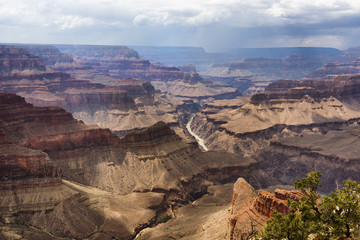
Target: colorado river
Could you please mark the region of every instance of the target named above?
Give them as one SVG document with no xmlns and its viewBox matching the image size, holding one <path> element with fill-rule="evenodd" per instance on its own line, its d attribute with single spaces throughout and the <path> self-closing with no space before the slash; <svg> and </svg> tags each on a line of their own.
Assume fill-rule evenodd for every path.
<svg viewBox="0 0 360 240">
<path fill-rule="evenodd" d="M 195 113 L 190 119 L 189 121 L 186 125 L 186 127 L 189 132 L 196 140 L 201 147 L 206 151 L 208 151 L 208 148 L 205 146 L 204 141 L 203 139 L 202 139 L 191 130 L 191 127 L 190 127 L 194 117 L 195 117 Z"/>
</svg>

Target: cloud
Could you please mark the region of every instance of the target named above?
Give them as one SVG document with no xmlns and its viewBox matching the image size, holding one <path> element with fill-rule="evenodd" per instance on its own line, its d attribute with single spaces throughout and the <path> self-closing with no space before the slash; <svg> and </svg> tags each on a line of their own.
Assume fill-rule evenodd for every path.
<svg viewBox="0 0 360 240">
<path fill-rule="evenodd" d="M 360 21 L 360 1 L 346 0 L 196 0 L 86 0 L 32 0 L 0 0 L 0 41 L 18 41 L 22 39 L 29 42 L 80 42 L 96 44 L 123 44 L 134 43 L 144 45 L 154 44 L 207 46 L 214 49 L 218 45 L 227 44 L 231 47 L 242 46 L 274 46 L 280 44 L 299 44 L 308 45 L 321 43 L 336 46 L 345 46 L 351 43 L 356 43 L 356 39 L 359 35 Z M 32 34 L 33 30 L 42 34 Z"/>
<path fill-rule="evenodd" d="M 94 20 L 92 18 L 86 17 L 75 16 L 69 15 L 65 15 L 67 16 L 60 16 L 53 22 L 62 30 L 75 28 L 77 27 L 90 26 L 94 24 Z"/>
</svg>

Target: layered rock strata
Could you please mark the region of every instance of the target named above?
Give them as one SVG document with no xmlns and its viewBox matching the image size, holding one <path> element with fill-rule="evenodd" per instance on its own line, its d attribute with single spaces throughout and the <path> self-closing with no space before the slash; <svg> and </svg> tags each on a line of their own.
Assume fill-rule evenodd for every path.
<svg viewBox="0 0 360 240">
<path fill-rule="evenodd" d="M 169 204 L 178 204 L 197 199 L 207 193 L 208 187 L 214 184 L 230 182 L 242 175 L 257 187 L 267 186 L 269 182 L 267 175 L 257 169 L 257 163 L 252 159 L 223 152 L 202 152 L 195 143 L 186 143 L 169 128 L 165 123 L 161 122 L 146 130 L 130 134 L 120 139 L 107 129 L 86 125 L 76 120 L 63 109 L 51 107 L 42 108 L 26 103 L 22 97 L 10 94 L 0 94 L 0 115 L 2 132 L 0 139 L 2 151 L 0 157 L 1 163 L 6 170 L 0 182 L 1 188 L 0 198 L 1 216 L 4 222 L 16 224 L 6 226 L 17 233 L 35 234 L 65 238 L 108 238 L 131 239 L 143 228 L 157 224 L 158 214 L 165 211 Z M 74 225 L 75 219 L 87 217 L 86 224 Z"/>
<path fill-rule="evenodd" d="M 336 122 L 344 122 L 354 119 L 359 118 L 358 87 L 359 76 L 355 75 L 346 75 L 322 80 L 310 80 L 298 81 L 282 80 L 269 85 L 264 93 L 255 95 L 250 98 L 249 102 L 243 101 L 234 101 L 230 104 L 220 103 L 211 103 L 199 114 L 195 117 L 191 127 L 193 131 L 205 140 L 205 144 L 211 148 L 218 149 L 224 146 L 228 146 L 227 150 L 233 152 L 241 152 L 247 154 L 255 152 L 258 149 L 268 145 L 271 138 L 277 138 L 282 135 L 286 136 L 288 133 L 284 130 L 292 126 L 306 129 L 308 124 L 313 126 L 330 124 Z M 224 144 L 228 141 L 232 142 L 236 144 Z M 258 137 L 261 132 L 262 138 Z"/>
<path fill-rule="evenodd" d="M 173 124 L 177 123 L 176 116 L 177 118 L 176 109 L 168 100 L 157 93 L 152 85 L 148 82 L 143 82 L 133 79 L 128 79 L 123 81 L 111 78 L 113 82 L 109 85 L 105 85 L 99 82 L 93 83 L 89 81 L 90 77 L 80 80 L 70 76 L 69 74 L 61 72 L 56 72 L 45 66 L 44 62 L 50 65 L 55 61 L 55 65 L 62 63 L 71 62 L 67 57 L 58 51 L 55 47 L 38 45 L 39 46 L 24 46 L 35 54 L 39 54 L 43 59 L 36 57 L 18 46 L 1 46 L 2 53 L 0 57 L 5 64 L 2 68 L 0 91 L 4 92 L 15 93 L 25 97 L 27 101 L 37 106 L 56 106 L 64 108 L 74 114 L 77 118 L 82 120 L 88 124 L 97 124 L 104 127 L 109 127 L 113 130 L 121 131 L 122 135 L 126 132 L 136 129 L 142 129 L 151 125 L 161 120 Z M 107 56 L 101 56 L 111 62 L 121 57 L 113 53 Z M 100 57 L 96 54 L 93 58 Z"/>
<path fill-rule="evenodd" d="M 125 47 L 97 46 L 58 46 L 61 50 L 75 57 L 78 57 L 80 61 L 85 61 L 85 63 L 99 73 L 92 72 L 92 74 L 107 83 L 115 82 L 109 78 L 120 79 L 134 78 L 144 81 L 151 81 L 154 86 L 169 95 L 188 98 L 205 98 L 219 96 L 231 98 L 236 90 L 230 87 L 225 87 L 208 81 L 204 81 L 200 75 L 194 71 L 189 72 L 183 71 L 175 67 L 170 67 L 152 63 L 148 60 L 139 58 L 138 53 Z M 73 74 L 79 77 L 82 76 L 78 71 L 72 71 Z M 92 76 L 86 78 L 92 81 L 100 81 L 95 79 L 91 80 Z M 100 76 L 104 73 L 108 74 L 108 77 Z"/>
<path fill-rule="evenodd" d="M 355 74 L 359 74 L 360 72 L 360 57 L 355 60 L 347 63 L 328 63 L 321 67 L 311 74 L 308 75 L 307 78 L 318 78 L 320 79 L 325 77 L 329 75 L 334 75 Z"/>
<path fill-rule="evenodd" d="M 206 146 L 210 149 L 223 149 L 227 151 L 254 157 L 260 162 L 259 167 L 282 184 L 290 184 L 310 171 L 321 171 L 324 175 L 324 182 L 322 191 L 328 192 L 336 189 L 336 185 L 347 179 L 359 180 L 355 173 L 357 168 L 356 161 L 350 160 L 349 155 L 356 159 L 357 149 L 355 137 L 349 129 L 356 128 L 359 118 L 358 81 L 359 75 L 344 75 L 321 80 L 289 81 L 285 80 L 276 82 L 270 85 L 264 93 L 252 96 L 248 102 L 238 101 L 238 108 L 235 101 L 231 104 L 226 104 L 226 101 L 210 103 L 201 113 L 196 115 L 191 125 L 191 129 L 203 139 Z M 306 147 L 299 145 L 304 138 L 307 142 Z M 333 137 L 336 132 L 339 142 Z M 349 154 L 347 156 L 343 155 L 343 151 Z M 291 138 L 292 146 L 288 144 Z"/>
</svg>

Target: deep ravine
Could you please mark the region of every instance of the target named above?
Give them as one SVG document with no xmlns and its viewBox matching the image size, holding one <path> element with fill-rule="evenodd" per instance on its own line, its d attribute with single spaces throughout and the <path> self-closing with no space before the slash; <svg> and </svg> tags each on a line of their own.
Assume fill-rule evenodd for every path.
<svg viewBox="0 0 360 240">
<path fill-rule="evenodd" d="M 186 127 L 188 131 L 196 140 L 201 147 L 206 151 L 208 151 L 208 149 L 205 144 L 203 139 L 201 138 L 197 135 L 191 130 L 191 124 L 195 116 L 195 114 L 193 115 L 192 116 L 189 121 L 186 125 Z"/>
</svg>

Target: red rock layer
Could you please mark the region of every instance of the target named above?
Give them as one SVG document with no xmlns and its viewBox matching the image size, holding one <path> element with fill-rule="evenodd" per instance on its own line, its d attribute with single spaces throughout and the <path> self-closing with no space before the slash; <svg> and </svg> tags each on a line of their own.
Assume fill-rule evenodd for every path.
<svg viewBox="0 0 360 240">
<path fill-rule="evenodd" d="M 60 108 L 52 107 L 35 107 L 25 102 L 24 98 L 11 94 L 0 94 L 0 119 L 6 123 L 6 130 L 17 131 L 20 136 L 22 145 L 31 148 L 47 151 L 72 149 L 82 147 L 102 146 L 107 145 L 113 145 L 118 143 L 118 138 L 107 129 L 103 129 L 95 126 L 87 126 L 74 119 L 71 114 Z M 33 129 L 28 129 L 30 127 Z"/>
<path fill-rule="evenodd" d="M 290 211 L 287 205 L 287 199 L 292 199 L 298 201 L 299 201 L 302 196 L 301 192 L 297 191 L 292 191 L 280 190 L 276 189 L 275 193 L 271 193 L 264 191 L 260 190 L 258 194 L 254 203 L 254 206 L 257 212 L 265 216 L 270 217 L 272 216 L 274 210 L 275 210 L 281 213 L 286 214 Z"/>
<path fill-rule="evenodd" d="M 18 132 L 21 124 L 35 118 L 34 114 L 28 118 L 22 118 L 21 115 L 25 113 L 24 108 L 33 107 L 29 104 L 26 104 L 23 98 L 9 94 L 0 94 L 0 179 L 0 190 L 4 190 L 50 186 L 55 186 L 60 185 L 61 181 L 59 177 L 59 171 L 46 153 L 39 150 L 35 150 L 19 146 L 10 141 L 18 141 L 22 134 Z"/>
<path fill-rule="evenodd" d="M 36 122 L 40 124 L 44 123 L 51 124 L 58 124 L 70 121 L 77 122 L 72 116 L 71 114 L 67 112 L 63 109 L 55 107 L 42 108 L 38 108 L 34 107 L 30 104 L 26 103 L 24 98 L 13 94 L 8 94 L 0 93 L 0 119 L 5 122 L 7 129 L 12 130 L 19 130 L 27 123 L 31 123 Z"/>
<path fill-rule="evenodd" d="M 103 146 L 115 145 L 119 143 L 119 140 L 109 129 L 95 128 L 93 129 L 78 130 L 74 132 L 60 133 L 49 135 L 35 136 L 27 138 L 21 142 L 21 145 L 30 148 L 35 149 L 39 149 L 46 152 L 55 151 L 59 151 L 72 150 L 82 148 L 89 148 Z"/>
</svg>

